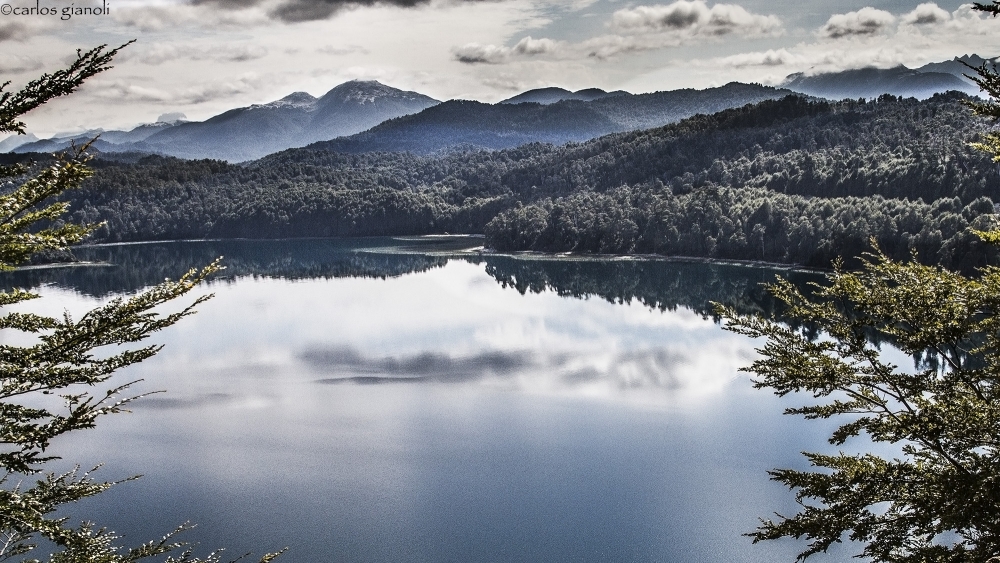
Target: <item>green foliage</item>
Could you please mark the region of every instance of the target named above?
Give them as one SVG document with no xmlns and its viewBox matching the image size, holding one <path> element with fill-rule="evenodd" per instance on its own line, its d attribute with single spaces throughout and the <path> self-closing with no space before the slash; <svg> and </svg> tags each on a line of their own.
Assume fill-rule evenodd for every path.
<svg viewBox="0 0 1000 563">
<path fill-rule="evenodd" d="M 68 313 L 59 318 L 14 311 L 0 316 L 0 329 L 26 334 L 33 343 L 29 345 L 0 344 L 0 562 L 35 554 L 42 544 L 52 550 L 47 559 L 53 563 L 102 562 L 130 562 L 161 555 L 171 562 L 218 562 L 218 553 L 199 560 L 172 538 L 182 527 L 160 539 L 129 550 L 119 547 L 114 534 L 87 521 L 74 527 L 59 511 L 64 505 L 101 493 L 116 483 L 93 480 L 90 474 L 75 470 L 59 474 L 43 473 L 46 463 L 59 458 L 49 451 L 53 440 L 71 431 L 92 428 L 102 415 L 123 412 L 128 403 L 138 397 L 123 395 L 132 384 L 109 385 L 109 379 L 120 369 L 148 358 L 161 349 L 156 345 L 132 346 L 189 315 L 207 297 L 200 297 L 179 311 L 163 314 L 159 308 L 184 295 L 221 267 L 217 262 L 199 270 L 191 270 L 176 281 L 166 281 L 129 298 L 116 298 L 74 320 Z M 45 250 L 64 250 L 99 226 L 57 223 L 68 207 L 67 202 L 44 203 L 79 184 L 91 174 L 83 148 L 22 178 L 26 167 L 6 167 L 2 175 L 22 182 L 0 196 L 0 268 L 8 270 Z M 87 78 L 105 70 L 118 49 L 107 50 L 104 46 L 83 53 L 66 69 L 42 76 L 17 92 L 0 94 L 0 131 L 23 132 L 18 116 L 54 97 L 72 92 Z M 39 297 L 35 294 L 17 289 L 0 293 L 0 306 L 13 306 Z"/>
<path fill-rule="evenodd" d="M 678 195 L 667 189 L 653 190 L 627 186 L 603 193 L 584 192 L 509 209 L 500 213 L 484 228 L 488 245 L 502 251 L 529 250 L 557 252 L 646 253 L 802 264 L 828 268 L 837 257 L 859 255 L 873 236 L 894 259 L 908 258 L 915 249 L 927 260 L 970 272 L 995 254 L 968 227 L 989 230 L 997 226 L 991 199 L 983 197 L 963 207 L 957 199 L 940 200 L 934 204 L 882 197 L 812 198 L 782 194 L 759 188 L 736 188 L 709 186 Z"/>
<path fill-rule="evenodd" d="M 110 63 L 114 56 L 129 43 L 110 50 L 103 45 L 85 52 L 78 50 L 76 59 L 67 68 L 44 74 L 37 79 L 32 81 L 16 92 L 3 91 L 11 82 L 0 84 L 0 132 L 15 132 L 23 135 L 25 124 L 17 119 L 22 115 L 38 107 L 51 99 L 71 93 L 87 79 L 110 68 Z"/>
<path fill-rule="evenodd" d="M 93 230 L 94 225 L 66 225 L 31 233 L 28 228 L 40 222 L 51 222 L 63 214 L 69 207 L 65 202 L 57 202 L 42 206 L 42 202 L 79 185 L 93 173 L 85 166 L 84 146 L 70 157 L 60 159 L 40 173 L 24 182 L 0 201 L 0 270 L 6 270 L 40 252 L 59 249 L 79 241 Z M 111 59 L 128 44 L 109 50 L 103 45 L 86 52 L 78 50 L 76 59 L 68 67 L 31 81 L 17 92 L 3 91 L 11 82 L 0 84 L 0 133 L 24 133 L 24 123 L 17 118 L 51 99 L 71 93 L 88 78 L 110 68 Z M 26 166 L 17 164 L 12 166 L 0 166 L 0 178 L 14 178 L 26 172 Z"/>
<path fill-rule="evenodd" d="M 988 267 L 975 280 L 941 268 L 894 261 L 879 252 L 868 255 L 859 272 L 836 271 L 809 298 L 789 282 L 779 279 L 769 290 L 787 306 L 786 316 L 811 330 L 801 330 L 758 316 L 741 316 L 729 308 L 717 307 L 731 331 L 766 340 L 758 360 L 745 370 L 756 375 L 755 387 L 773 389 L 776 394 L 809 393 L 820 402 L 786 411 L 810 419 L 842 418 L 843 422 L 829 440 L 836 447 L 863 436 L 875 443 L 895 444 L 899 455 L 889 460 L 870 453 L 804 454 L 816 471 L 772 470 L 772 478 L 794 489 L 802 510 L 794 516 L 765 521 L 752 536 L 756 541 L 786 537 L 804 538 L 810 542 L 798 559 L 823 551 L 846 537 L 863 544 L 862 555 L 880 562 L 982 562 L 1000 553 L 1000 377 L 1000 268 Z M 907 370 L 886 361 L 875 340 L 887 342 L 919 360 L 916 369 Z"/>
<path fill-rule="evenodd" d="M 974 99 L 965 102 L 972 109 L 974 114 L 991 119 L 994 123 L 1000 120 L 1000 104 L 996 101 L 1000 99 L 1000 76 L 997 72 L 996 65 L 983 62 L 979 67 L 968 66 L 976 75 L 966 75 L 977 84 L 983 92 L 987 94 L 988 99 L 982 101 Z M 970 143 L 971 147 L 993 155 L 993 162 L 1000 162 L 1000 134 L 992 131 L 983 134 L 983 140 Z M 984 11 L 1000 10 L 1000 4 L 994 6 L 979 8 Z"/>
</svg>

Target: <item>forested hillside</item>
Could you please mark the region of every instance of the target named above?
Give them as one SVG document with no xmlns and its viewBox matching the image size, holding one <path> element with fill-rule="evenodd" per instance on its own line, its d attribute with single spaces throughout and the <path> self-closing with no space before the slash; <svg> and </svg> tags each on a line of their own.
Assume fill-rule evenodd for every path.
<svg viewBox="0 0 1000 563">
<path fill-rule="evenodd" d="M 924 260 L 964 268 L 972 267 L 969 249 L 978 243 L 967 228 L 992 226 L 1000 178 L 988 158 L 967 146 L 986 126 L 972 119 L 959 94 L 948 94 L 921 101 L 884 96 L 875 101 L 811 102 L 796 96 L 692 118 L 661 128 L 606 136 L 589 142 L 562 146 L 532 144 L 500 151 L 477 151 L 432 157 L 401 153 L 342 154 L 324 150 L 292 149 L 243 165 L 153 157 L 96 160 L 97 173 L 84 189 L 73 194 L 73 220 L 108 221 L 97 239 L 107 241 L 218 237 L 277 237 L 486 232 L 487 244 L 497 249 L 660 254 L 761 260 L 825 266 L 836 256 L 852 257 L 867 249 L 872 236 L 893 256 L 905 257 L 915 248 Z"/>
</svg>

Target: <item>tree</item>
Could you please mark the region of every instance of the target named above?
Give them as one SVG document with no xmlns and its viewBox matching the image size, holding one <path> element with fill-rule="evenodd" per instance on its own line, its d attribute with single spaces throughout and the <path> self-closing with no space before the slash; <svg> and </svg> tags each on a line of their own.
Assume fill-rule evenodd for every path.
<svg viewBox="0 0 1000 563">
<path fill-rule="evenodd" d="M 810 298 L 783 279 L 770 286 L 771 293 L 787 306 L 787 318 L 797 322 L 799 329 L 762 317 L 740 316 L 730 309 L 719 307 L 730 331 L 767 339 L 758 359 L 746 370 L 756 374 L 755 387 L 770 387 L 779 395 L 808 391 L 821 402 L 785 411 L 811 419 L 847 417 L 829 441 L 838 447 L 863 434 L 873 441 L 897 445 L 898 457 L 887 459 L 870 453 L 804 454 L 816 471 L 774 470 L 771 477 L 795 490 L 802 510 L 794 516 L 765 521 L 752 536 L 755 541 L 785 537 L 806 538 L 810 543 L 799 559 L 824 551 L 847 534 L 850 539 L 866 544 L 861 554 L 882 562 L 982 562 L 1000 553 L 1000 365 L 1000 268 L 988 267 L 974 280 L 938 267 L 896 262 L 877 252 L 869 255 L 860 272 L 833 271 L 828 286 L 818 287 Z M 883 359 L 878 343 L 888 343 L 919 359 L 918 370 L 905 370 Z"/>
<path fill-rule="evenodd" d="M 766 341 L 748 372 L 755 374 L 754 386 L 784 394 L 809 392 L 818 402 L 784 411 L 811 419 L 843 420 L 828 440 L 834 447 L 864 440 L 895 446 L 895 455 L 885 457 L 871 453 L 804 454 L 814 470 L 775 469 L 770 477 L 794 490 L 800 510 L 796 515 L 765 519 L 751 536 L 754 542 L 785 537 L 806 539 L 809 545 L 797 558 L 803 560 L 847 538 L 863 545 L 860 555 L 878 562 L 907 563 L 982 563 L 1000 556 L 1000 267 L 983 267 L 974 278 L 920 263 L 892 261 L 877 248 L 863 259 L 860 271 L 849 272 L 838 266 L 828 277 L 829 285 L 815 287 L 809 296 L 780 279 L 768 288 L 787 308 L 784 322 L 758 316 L 742 316 L 729 308 L 717 306 L 728 330 Z M 975 68 L 976 80 L 990 99 L 970 104 L 976 114 L 1000 119 L 1000 78 L 992 64 Z M 914 357 L 914 369 L 905 369 L 886 360 L 879 347 L 886 343 Z M 994 134 L 978 145 L 1000 158 L 1000 137 Z M 976 8 L 1000 14 L 1000 2 Z M 980 233 L 987 241 L 1000 241 L 1000 233 Z"/>
<path fill-rule="evenodd" d="M 139 397 L 123 395 L 133 383 L 108 387 L 111 376 L 123 367 L 145 360 L 159 351 L 159 345 L 134 345 L 190 314 L 208 297 L 200 297 L 178 311 L 164 314 L 157 309 L 184 295 L 220 267 L 217 261 L 200 270 L 191 270 L 175 281 L 168 280 L 133 297 L 115 299 L 73 320 L 67 312 L 61 319 L 22 312 L 8 312 L 0 317 L 0 327 L 34 336 L 34 343 L 26 346 L 0 345 L 0 538 L 0 561 L 32 555 L 42 541 L 54 550 L 47 558 L 52 562 L 129 562 L 161 555 L 173 562 L 219 561 L 217 552 L 199 560 L 175 535 L 184 525 L 160 539 L 127 550 L 116 545 L 116 534 L 86 521 L 73 527 L 68 518 L 56 514 L 60 507 L 107 490 L 116 483 L 95 480 L 88 472 L 43 473 L 47 463 L 59 458 L 48 451 L 53 439 L 72 431 L 94 427 L 99 416 L 123 412 L 130 401 Z M 60 224 L 59 217 L 68 209 L 65 202 L 45 203 L 51 198 L 77 186 L 90 175 L 85 146 L 34 171 L 22 165 L 0 167 L 0 178 L 20 181 L 16 187 L 0 195 L 0 269 L 8 270 L 42 251 L 63 250 L 82 239 L 99 225 Z M 10 83 L 0 85 L 0 132 L 24 133 L 24 123 L 18 117 L 55 97 L 71 93 L 89 77 L 104 71 L 122 47 L 108 49 L 105 45 L 83 52 L 65 69 L 42 76 L 16 92 L 3 91 Z M 0 307 L 23 303 L 39 296 L 26 290 L 0 292 Z M 34 475 L 37 481 L 25 485 Z"/>
</svg>

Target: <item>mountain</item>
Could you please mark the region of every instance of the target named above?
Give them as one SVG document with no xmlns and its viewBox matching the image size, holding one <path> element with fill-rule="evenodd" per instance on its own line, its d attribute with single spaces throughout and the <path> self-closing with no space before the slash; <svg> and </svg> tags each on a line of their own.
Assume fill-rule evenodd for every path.
<svg viewBox="0 0 1000 563">
<path fill-rule="evenodd" d="M 502 101 L 498 103 L 504 104 L 537 103 L 546 105 L 565 100 L 591 101 L 605 97 L 625 94 L 629 94 L 623 91 L 607 92 L 597 88 L 593 88 L 585 89 L 574 92 L 558 87 L 546 87 L 527 91 Z"/>
<path fill-rule="evenodd" d="M 369 129 L 389 119 L 416 113 L 441 102 L 419 93 L 392 88 L 375 81 L 352 81 L 334 88 L 316 101 L 314 115 L 305 131 L 305 136 L 297 146 L 303 146 L 310 143 L 358 133 Z"/>
<path fill-rule="evenodd" d="M 938 66 L 924 65 L 932 70 L 911 69 L 901 65 L 888 69 L 866 68 L 811 75 L 800 73 L 789 75 L 781 85 L 785 88 L 797 92 L 830 99 L 855 99 L 860 98 L 873 99 L 883 94 L 926 99 L 936 94 L 954 90 L 974 95 L 979 91 L 977 87 L 955 73 L 958 67 L 969 70 L 954 61 L 933 64 Z"/>
<path fill-rule="evenodd" d="M 949 61 L 934 63 L 930 63 L 917 68 L 916 70 L 920 72 L 934 72 L 951 74 L 971 85 L 975 84 L 966 75 L 974 74 L 973 70 L 969 67 L 978 67 L 984 64 L 995 64 L 998 58 L 990 59 L 985 59 L 976 54 L 959 56 Z"/>
<path fill-rule="evenodd" d="M 118 130 L 101 132 L 100 139 L 106 142 L 114 144 L 120 144 L 137 142 L 142 141 L 151 136 L 167 128 L 183 123 L 185 121 L 174 120 L 176 121 L 160 121 L 150 124 L 144 124 L 127 131 L 122 131 Z"/>
<path fill-rule="evenodd" d="M 439 102 L 420 93 L 398 90 L 373 81 L 350 81 L 334 88 L 318 99 L 305 92 L 296 92 L 273 102 L 229 110 L 202 122 L 159 123 L 141 126 L 128 132 L 118 131 L 102 133 L 94 148 L 104 152 L 144 152 L 196 159 L 211 158 L 238 162 L 256 159 L 275 152 L 319 141 L 362 132 L 388 119 L 417 112 Z M 15 148 L 15 152 L 51 152 L 65 149 L 73 142 L 79 143 L 92 137 L 79 137 L 45 140 Z"/>
<path fill-rule="evenodd" d="M 701 90 L 691 89 L 683 89 L 640 94 L 628 94 L 602 98 L 589 103 L 593 109 L 619 125 L 622 131 L 643 130 L 674 123 L 697 114 L 711 114 L 721 111 L 767 100 L 779 99 L 794 92 L 790 90 L 759 85 L 731 82 L 723 86 Z"/>
<path fill-rule="evenodd" d="M 688 89 L 637 95 L 622 92 L 589 101 L 563 100 L 548 104 L 532 103 L 509 103 L 487 104 L 473 101 L 457 100 L 442 103 L 418 113 L 388 121 L 360 134 L 309 145 L 310 149 L 354 153 L 381 151 L 410 152 L 424 154 L 440 151 L 470 149 L 504 149 L 535 142 L 561 144 L 586 141 L 610 133 L 659 127 L 699 113 L 706 114 L 765 100 L 781 98 L 792 92 L 765 86 L 731 83 L 721 87 L 699 90 Z"/>
<path fill-rule="evenodd" d="M 252 159 L 297 145 L 315 110 L 316 99 L 305 93 L 297 92 L 273 102 L 230 110 L 202 122 L 188 122 L 157 132 L 139 143 L 124 145 L 135 149 L 187 158 L 212 158 L 237 162 Z"/>
<path fill-rule="evenodd" d="M 187 158 L 213 158 L 232 161 L 253 160 L 278 151 L 364 131 L 386 120 L 419 111 L 437 104 L 436 100 L 418 93 L 395 89 L 373 81 L 350 81 L 334 88 L 318 99 L 304 92 L 297 92 L 273 102 L 231 110 L 206 121 L 185 123 L 152 135 L 136 147 L 159 153 Z"/>
<path fill-rule="evenodd" d="M 513 147 L 535 142 L 559 144 L 590 139 L 620 129 L 617 124 L 578 101 L 562 102 L 546 105 L 536 104 L 489 104 L 465 100 L 451 100 L 427 109 L 417 114 L 391 120 L 359 134 L 314 144 L 310 148 L 350 153 L 381 151 L 427 153 L 449 149 L 496 149 Z"/>
<path fill-rule="evenodd" d="M 39 140 L 34 134 L 29 133 L 24 135 L 12 135 L 6 138 L 2 141 L 0 141 L 0 152 L 10 152 L 18 147 Z"/>
<path fill-rule="evenodd" d="M 92 148 L 105 152 L 118 152 L 122 148 L 118 146 L 142 141 L 152 135 L 182 122 L 157 122 L 150 124 L 144 124 L 127 131 L 119 130 L 104 131 L 100 130 L 91 130 L 81 133 L 59 134 L 47 139 L 38 140 L 34 135 L 29 135 L 33 140 L 6 147 L 0 142 L 0 152 L 10 152 L 23 153 L 34 152 L 47 153 L 63 151 L 73 146 L 80 146 L 94 140 Z"/>
</svg>

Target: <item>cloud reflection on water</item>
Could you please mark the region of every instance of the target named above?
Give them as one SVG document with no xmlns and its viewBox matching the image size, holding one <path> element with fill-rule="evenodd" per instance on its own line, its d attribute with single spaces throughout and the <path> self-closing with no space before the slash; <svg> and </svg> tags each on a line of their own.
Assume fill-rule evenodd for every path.
<svg viewBox="0 0 1000 563">
<path fill-rule="evenodd" d="M 557 353 L 545 354 L 534 350 L 486 351 L 469 356 L 452 356 L 444 353 L 426 352 L 413 355 L 370 357 L 349 346 L 336 346 L 328 348 L 311 348 L 297 355 L 315 373 L 329 375 L 317 381 L 326 384 L 357 383 L 362 384 L 420 382 L 464 383 L 489 381 L 506 383 L 521 377 L 547 380 L 547 387 L 575 387 L 601 385 L 621 390 L 650 390 L 673 391 L 682 389 L 686 384 L 680 372 L 689 361 L 683 354 L 664 348 L 645 350 L 629 350 L 612 355 L 611 359 L 588 358 L 581 354 Z"/>
</svg>

